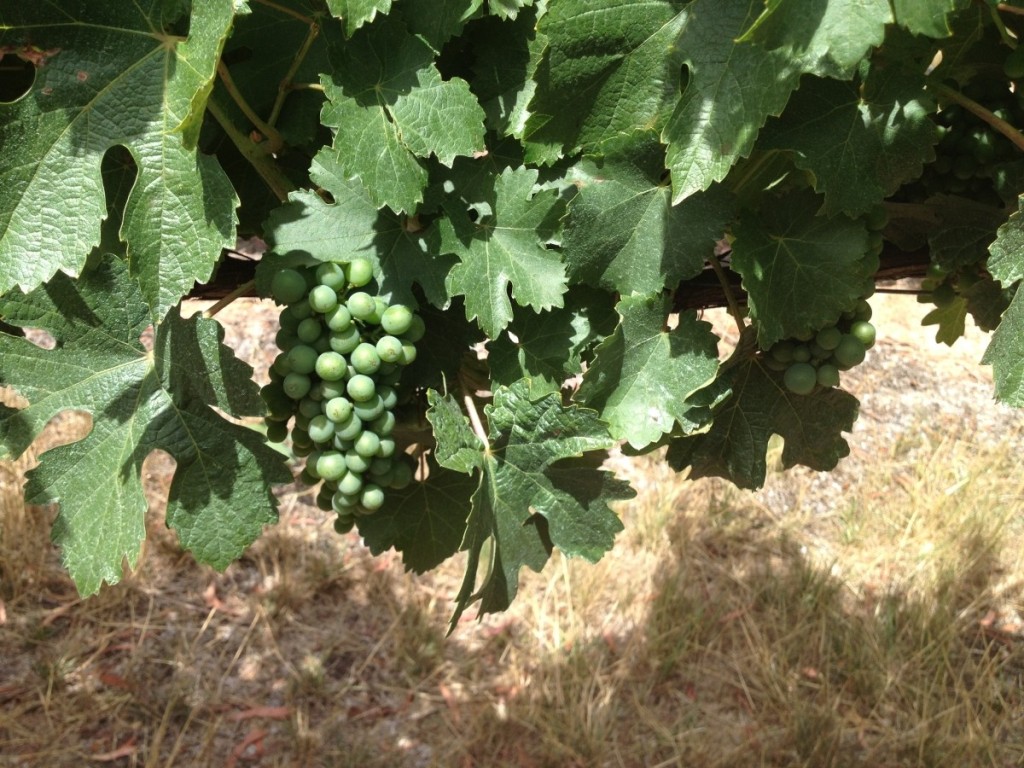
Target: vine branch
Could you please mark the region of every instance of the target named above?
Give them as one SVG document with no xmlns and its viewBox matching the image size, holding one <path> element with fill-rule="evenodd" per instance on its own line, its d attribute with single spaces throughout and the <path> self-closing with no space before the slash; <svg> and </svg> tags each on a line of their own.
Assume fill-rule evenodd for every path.
<svg viewBox="0 0 1024 768">
<path fill-rule="evenodd" d="M 297 72 L 320 33 L 320 26 L 314 21 L 310 25 L 307 35 L 295 56 L 288 70 L 278 86 L 278 92 L 270 114 L 267 120 L 268 126 L 275 126 L 288 94 L 293 89 L 292 82 Z"/>
<path fill-rule="evenodd" d="M 281 150 L 285 143 L 281 134 L 271 125 L 263 121 L 260 117 L 252 108 L 238 89 L 226 65 L 222 61 L 217 64 L 218 75 L 225 89 L 246 117 L 261 134 L 267 138 L 270 144 L 269 152 L 274 153 Z"/>
<path fill-rule="evenodd" d="M 1020 150 L 1024 152 L 1024 136 L 1008 122 L 1000 118 L 980 104 L 952 88 L 940 83 L 933 83 L 928 86 L 936 93 L 959 105 L 981 119 L 1007 138 Z"/>
<path fill-rule="evenodd" d="M 263 144 L 257 144 L 235 126 L 221 105 L 211 95 L 206 108 L 222 128 L 239 151 L 253 166 L 274 194 L 282 202 L 286 202 L 290 192 L 297 188 L 280 168 L 269 153 L 269 148 Z"/>
<path fill-rule="evenodd" d="M 730 313 L 736 322 L 738 331 L 742 334 L 745 327 L 745 321 L 743 313 L 734 295 L 728 278 L 722 266 L 717 254 L 712 254 L 709 259 L 709 263 L 722 288 L 724 298 Z"/>
</svg>

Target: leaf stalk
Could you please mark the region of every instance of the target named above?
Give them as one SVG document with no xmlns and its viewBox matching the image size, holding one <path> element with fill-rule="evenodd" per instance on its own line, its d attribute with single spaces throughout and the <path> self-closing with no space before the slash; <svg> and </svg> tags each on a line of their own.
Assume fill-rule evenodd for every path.
<svg viewBox="0 0 1024 768">
<path fill-rule="evenodd" d="M 281 134 L 271 125 L 263 121 L 260 117 L 252 108 L 238 89 L 228 69 L 223 62 L 218 62 L 217 71 L 221 81 L 225 89 L 246 117 L 260 133 L 268 139 L 270 152 L 275 153 L 281 150 L 285 143 Z"/>
<path fill-rule="evenodd" d="M 246 295 L 250 295 L 255 287 L 255 281 L 251 280 L 239 286 L 214 304 L 202 313 L 203 317 L 208 319 L 213 317 L 219 312 L 237 299 Z"/>
<path fill-rule="evenodd" d="M 288 194 L 297 188 L 283 172 L 274 160 L 265 144 L 257 144 L 235 126 L 221 105 L 212 96 L 208 101 L 207 108 L 210 113 L 221 126 L 240 152 L 253 166 L 274 194 L 282 202 L 287 202 Z"/>
<path fill-rule="evenodd" d="M 293 90 L 293 80 L 320 32 L 319 24 L 314 21 L 310 25 L 307 35 L 295 56 L 287 72 L 279 84 L 276 98 L 270 114 L 266 122 L 270 126 L 275 126 L 288 94 Z"/>
<path fill-rule="evenodd" d="M 736 322 L 738 330 L 742 334 L 746 327 L 744 316 L 733 292 L 727 276 L 723 267 L 717 255 L 712 254 L 709 259 L 709 263 L 716 275 L 722 287 L 724 296 L 730 313 Z"/>
<path fill-rule="evenodd" d="M 1024 135 L 1008 122 L 1000 118 L 980 104 L 952 88 L 940 83 L 933 83 L 928 86 L 936 93 L 959 105 L 978 117 L 1007 138 L 1020 150 L 1024 152 Z"/>
</svg>

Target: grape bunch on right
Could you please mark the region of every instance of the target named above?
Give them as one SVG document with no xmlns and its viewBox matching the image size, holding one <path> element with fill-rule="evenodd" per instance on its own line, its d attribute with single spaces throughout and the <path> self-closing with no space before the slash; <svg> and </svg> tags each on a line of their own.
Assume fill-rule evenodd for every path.
<svg viewBox="0 0 1024 768">
<path fill-rule="evenodd" d="M 271 382 L 260 391 L 268 407 L 267 436 L 277 443 L 290 437 L 294 455 L 307 459 L 299 480 L 310 486 L 318 485 L 317 506 L 338 513 L 334 528 L 342 533 L 352 529 L 357 516 L 376 513 L 384 504 L 386 488 L 403 489 L 414 479 L 413 458 L 399 452 L 393 434 L 396 424 L 395 408 L 399 401 L 401 371 L 416 358 L 416 344 L 426 331 L 422 319 L 404 304 L 392 304 L 372 290 L 372 266 L 364 259 L 347 262 L 325 262 L 314 268 L 278 270 L 271 281 L 270 293 L 276 302 L 286 305 L 279 315 L 280 328 L 275 340 L 280 352 L 270 370 Z"/>
<path fill-rule="evenodd" d="M 839 386 L 841 372 L 860 364 L 865 359 L 866 351 L 874 345 L 876 337 L 875 327 L 869 322 L 872 312 L 871 307 L 865 299 L 860 299 L 854 309 L 844 314 L 837 323 L 797 338 L 781 340 L 762 353 L 764 364 L 771 369 L 783 372 L 783 383 L 787 390 L 796 395 L 809 395 L 818 388 L 830 388 Z"/>
</svg>

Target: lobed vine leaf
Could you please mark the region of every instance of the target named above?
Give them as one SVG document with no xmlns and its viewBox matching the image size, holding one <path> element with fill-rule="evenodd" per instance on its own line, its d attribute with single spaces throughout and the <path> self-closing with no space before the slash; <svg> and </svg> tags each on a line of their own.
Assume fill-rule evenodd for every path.
<svg viewBox="0 0 1024 768">
<path fill-rule="evenodd" d="M 375 19 L 378 14 L 387 14 L 392 5 L 392 0 L 327 0 L 327 6 L 332 14 L 342 20 L 346 35 L 351 36 L 356 30 Z"/>
<path fill-rule="evenodd" d="M 101 222 L 107 214 L 100 168 L 105 152 L 120 145 L 127 146 L 140 172 L 127 201 L 120 238 L 127 242 L 129 262 L 155 319 L 163 316 L 195 283 L 208 281 L 224 247 L 234 245 L 236 197 L 217 161 L 194 151 L 199 125 L 221 48 L 231 29 L 235 9 L 232 0 L 214 0 L 194 5 L 190 28 L 196 31 L 183 41 L 166 31 L 165 2 L 147 0 L 128 9 L 100 3 L 39 4 L 22 2 L 4 11 L 0 23 L 0 49 L 31 45 L 48 52 L 30 95 L 0 109 L 0 294 L 16 286 L 26 292 L 49 280 L 56 272 L 79 273 L 90 250 L 99 243 Z"/>
<path fill-rule="evenodd" d="M 893 0 L 896 22 L 914 34 L 924 35 L 936 38 L 943 38 L 949 35 L 951 30 L 948 16 L 955 11 L 963 9 L 970 5 L 970 0 Z"/>
<path fill-rule="evenodd" d="M 30 402 L 25 408 L 0 407 L 0 447 L 19 456 L 53 416 L 70 409 L 85 411 L 92 417 L 92 429 L 83 440 L 47 451 L 29 477 L 26 494 L 33 503 L 60 503 L 52 538 L 62 549 L 62 559 L 83 596 L 97 592 L 103 582 L 116 583 L 122 576 L 122 559 L 134 568 L 145 533 L 146 500 L 141 479 L 142 462 L 155 449 L 167 451 L 177 463 L 168 501 L 167 523 L 177 530 L 182 546 L 192 550 L 197 559 L 223 570 L 276 518 L 276 504 L 269 487 L 292 480 L 280 454 L 266 446 L 257 432 L 224 419 L 213 406 L 239 418 L 263 412 L 250 366 L 236 359 L 221 342 L 223 331 L 215 321 L 169 313 L 155 330 L 151 352 L 139 340 L 151 319 L 123 262 L 110 256 L 76 281 L 62 275 L 24 297 L 17 293 L 0 302 L 0 314 L 9 325 L 45 329 L 56 341 L 56 348 L 48 351 L 23 338 L 0 334 L 0 384 L 12 386 Z"/>
<path fill-rule="evenodd" d="M 764 485 L 767 469 L 766 456 L 771 436 L 778 433 L 783 439 L 782 464 L 787 468 L 800 464 L 819 471 L 830 471 L 850 450 L 841 433 L 851 430 L 858 413 L 858 400 L 840 389 L 818 391 L 809 396 L 794 395 L 785 389 L 779 373 L 770 370 L 754 357 L 741 363 L 725 369 L 713 390 L 727 383 L 733 393 L 714 408 L 714 421 L 706 433 L 678 438 L 670 443 L 666 459 L 678 472 L 688 467 L 692 478 L 712 476 L 724 477 L 741 488 L 755 489 Z"/>
<path fill-rule="evenodd" d="M 693 428 L 689 420 L 687 399 L 714 379 L 718 370 L 718 337 L 711 332 L 711 324 L 698 320 L 694 312 L 681 313 L 677 327 L 670 331 L 664 329 L 670 305 L 666 298 L 634 295 L 621 299 L 615 308 L 622 319 L 615 332 L 598 346 L 595 359 L 584 375 L 582 384 L 574 397 L 578 402 L 596 409 L 607 423 L 613 437 L 626 440 L 635 449 L 642 449 L 656 442 L 678 425 Z"/>
</svg>

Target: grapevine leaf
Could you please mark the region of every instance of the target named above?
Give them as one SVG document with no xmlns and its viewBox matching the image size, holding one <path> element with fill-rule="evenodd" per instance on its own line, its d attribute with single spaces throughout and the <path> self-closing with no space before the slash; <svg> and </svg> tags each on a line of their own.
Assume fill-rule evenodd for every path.
<svg viewBox="0 0 1024 768">
<path fill-rule="evenodd" d="M 223 331 L 215 321 L 169 313 L 156 330 L 151 353 L 138 340 L 151 319 L 122 261 L 111 257 L 76 281 L 59 274 L 48 285 L 23 296 L 16 293 L 3 301 L 0 310 L 9 324 L 46 330 L 56 339 L 57 348 L 47 351 L 22 338 L 0 335 L 0 384 L 13 386 L 30 402 L 24 409 L 0 407 L 0 446 L 18 456 L 53 416 L 72 408 L 92 415 L 92 430 L 83 440 L 47 451 L 30 475 L 25 495 L 35 503 L 59 502 L 61 508 L 52 532 L 65 564 L 83 596 L 98 591 L 103 581 L 114 583 L 121 579 L 123 558 L 133 567 L 137 563 L 147 505 L 141 480 L 142 462 L 153 449 L 168 451 L 177 464 L 168 502 L 167 520 L 199 560 L 223 569 L 260 534 L 264 525 L 276 521 L 276 505 L 268 485 L 292 479 L 280 455 L 268 447 L 255 431 L 229 422 L 210 407 L 215 406 L 236 417 L 260 414 L 262 407 L 250 367 L 237 359 L 221 342 Z"/>
<path fill-rule="evenodd" d="M 951 32 L 948 17 L 951 12 L 965 8 L 970 4 L 970 0 L 893 0 L 893 6 L 897 23 L 904 27 L 914 34 L 924 35 L 935 38 L 947 37 Z"/>
<path fill-rule="evenodd" d="M 507 169 L 494 179 L 492 212 L 481 215 L 474 221 L 465 209 L 450 201 L 446 206 L 449 216 L 441 221 L 442 241 L 445 251 L 453 253 L 461 260 L 448 275 L 448 290 L 451 295 L 464 295 L 466 300 L 466 317 L 477 321 L 488 337 L 493 338 L 512 320 L 512 305 L 508 295 L 509 287 L 516 303 L 540 311 L 563 305 L 562 296 L 567 288 L 565 270 L 558 253 L 544 247 L 553 237 L 565 205 L 554 189 L 533 193 L 538 171 L 521 168 Z"/>
<path fill-rule="evenodd" d="M 826 213 L 831 216 L 841 212 L 855 217 L 867 212 L 907 181 L 919 177 L 924 163 L 930 160 L 938 137 L 938 128 L 928 116 L 935 106 L 924 101 L 920 75 L 897 69 L 893 72 L 884 69 L 876 76 L 869 78 L 863 90 L 850 83 L 806 77 L 778 120 L 769 121 L 759 138 L 758 146 L 764 149 L 786 149 L 794 152 L 796 166 L 812 172 L 816 190 L 824 194 Z"/>
<path fill-rule="evenodd" d="M 764 11 L 741 39 L 756 41 L 769 50 L 785 49 L 790 57 L 800 62 L 801 72 L 848 80 L 867 52 L 882 42 L 885 25 L 893 20 L 889 0 L 769 0 Z"/>
<path fill-rule="evenodd" d="M 662 138 L 668 145 L 667 162 L 672 174 L 673 201 L 677 202 L 723 179 L 737 159 L 750 153 L 759 130 L 769 116 L 780 114 L 797 83 L 799 74 L 794 63 L 784 51 L 767 51 L 755 43 L 736 41 L 757 3 L 746 0 L 696 0 L 689 7 L 690 17 L 678 44 L 689 70 L 689 84 L 662 133 Z"/>
<path fill-rule="evenodd" d="M 459 35 L 468 21 L 475 17 L 483 4 L 483 0 L 402 0 L 403 16 L 411 33 L 423 37 L 435 51 L 440 51 L 443 45 L 454 36 Z"/>
<path fill-rule="evenodd" d="M 609 294 L 576 285 L 565 296 L 566 307 L 537 314 L 522 310 L 515 310 L 513 320 L 506 332 L 488 344 L 488 365 L 493 383 L 510 385 L 522 378 L 529 381 L 531 396 L 538 396 L 551 392 L 558 392 L 567 378 L 582 372 L 583 356 L 587 348 L 614 330 L 615 325 L 612 299 Z"/>
<path fill-rule="evenodd" d="M 434 224 L 422 229 L 416 220 L 395 214 L 387 208 L 380 211 L 359 182 L 344 176 L 332 152 L 324 149 L 314 160 L 310 171 L 312 180 L 332 194 L 333 203 L 328 204 L 312 192 L 298 191 L 289 195 L 289 202 L 272 212 L 265 227 L 267 240 L 274 254 L 284 258 L 268 257 L 257 272 L 257 285 L 266 296 L 274 269 L 297 264 L 349 260 L 356 257 L 370 260 L 381 292 L 397 302 L 417 305 L 413 284 L 419 284 L 430 302 L 438 306 L 446 306 L 448 299 L 444 281 L 456 259 L 450 256 L 440 256 L 440 233 Z"/>
<path fill-rule="evenodd" d="M 389 17 L 387 22 L 363 29 L 334 54 L 334 70 L 322 79 L 329 102 L 322 112 L 322 123 L 336 129 L 333 147 L 345 176 L 357 176 L 376 205 L 412 213 L 421 198 L 428 175 L 417 159 L 432 156 L 450 167 L 455 157 L 484 150 L 483 124 L 484 114 L 465 81 L 458 78 L 443 79 L 434 64 L 434 53 L 425 41 L 408 33 L 401 23 Z"/>
<path fill-rule="evenodd" d="M 988 272 L 1006 288 L 1024 277 L 1024 219 L 1021 212 L 1024 208 L 1024 198 L 1020 198 L 1019 210 L 1015 212 L 998 228 L 996 240 L 990 245 L 987 266 Z"/>
<path fill-rule="evenodd" d="M 449 469 L 468 474 L 481 465 L 484 447 L 479 437 L 475 434 L 454 397 L 449 394 L 441 396 L 436 390 L 430 389 L 427 393 L 429 408 L 426 415 L 433 428 L 437 446 L 435 452 L 435 457 L 439 464 Z"/>
<path fill-rule="evenodd" d="M 681 313 L 677 328 L 670 331 L 663 330 L 671 304 L 668 298 L 633 295 L 622 299 L 615 308 L 622 319 L 616 331 L 597 347 L 595 360 L 584 375 L 575 400 L 599 410 L 613 437 L 627 440 L 634 449 L 641 449 L 659 440 L 674 427 L 687 421 L 687 397 L 712 382 L 718 370 L 718 337 L 711 332 L 711 324 L 698 320 L 694 312 Z"/>
<path fill-rule="evenodd" d="M 1024 292 L 1018 290 L 1004 314 L 982 359 L 983 364 L 992 366 L 995 385 L 995 395 L 998 400 L 1011 406 L 1020 407 L 1024 406 Z"/>
<path fill-rule="evenodd" d="M 677 206 L 671 205 L 671 188 L 662 181 L 664 170 L 664 149 L 647 135 L 622 151 L 607 155 L 602 159 L 588 158 L 574 167 L 569 177 L 580 191 L 570 202 L 563 240 L 563 249 L 570 282 L 581 282 L 626 295 L 631 293 L 652 294 L 700 273 L 731 216 L 731 201 L 724 189 L 717 187 L 692 197 Z"/>
<path fill-rule="evenodd" d="M 982 278 L 961 293 L 967 304 L 967 311 L 972 317 L 978 328 L 985 332 L 991 332 L 997 328 L 1003 314 L 1009 306 L 1015 292 L 1015 288 L 1004 288 L 995 280 Z"/>
<path fill-rule="evenodd" d="M 51 53 L 49 63 L 38 69 L 35 87 L 28 96 L 0 110 L 0 294 L 16 286 L 28 292 L 58 271 L 79 273 L 91 248 L 98 244 L 106 208 L 101 172 L 102 157 L 111 147 L 127 146 L 140 172 L 127 202 L 121 236 L 127 242 L 129 261 L 155 318 L 162 317 L 195 282 L 208 280 L 224 246 L 234 245 L 235 198 L 229 181 L 215 160 L 195 153 L 194 144 L 219 53 L 233 21 L 232 0 L 196 3 L 190 25 L 195 32 L 183 42 L 161 31 L 163 3 L 152 0 L 134 4 L 134 12 L 100 3 L 80 3 L 74 8 L 55 9 L 52 4 L 20 3 L 5 11 L 0 23 L 0 48 L 29 42 Z"/>
<path fill-rule="evenodd" d="M 967 312 L 967 302 L 961 296 L 956 296 L 952 301 L 941 307 L 936 307 L 924 316 L 921 322 L 922 326 L 937 325 L 935 338 L 936 342 L 943 343 L 951 346 L 964 335 Z"/>
<path fill-rule="evenodd" d="M 959 268 L 985 261 L 995 239 L 993 235 L 1007 219 L 1005 210 L 960 196 L 950 195 L 936 195 L 925 201 L 928 208 L 943 225 L 929 229 L 928 238 L 930 259 L 948 272 L 956 272 Z"/>
<path fill-rule="evenodd" d="M 378 13 L 386 14 L 391 10 L 392 0 L 327 0 L 327 4 L 330 11 L 335 17 L 340 18 L 343 22 L 346 36 L 351 36 L 359 28 L 375 19 Z"/>
<path fill-rule="evenodd" d="M 473 496 L 464 545 L 469 553 L 466 578 L 458 595 L 452 626 L 471 603 L 480 600 L 480 614 L 506 609 L 518 590 L 518 572 L 524 565 L 538 572 L 546 562 L 553 545 L 569 555 L 595 561 L 613 545 L 614 537 L 623 525 L 608 505 L 613 501 L 633 497 L 629 486 L 600 468 L 592 455 L 580 461 L 561 462 L 610 448 L 614 442 L 594 412 L 574 406 L 565 407 L 555 393 L 532 401 L 525 381 L 495 390 L 493 403 L 485 408 L 490 446 L 481 456 L 479 485 Z M 493 541 L 491 560 L 477 589 L 476 577 L 482 551 L 487 541 Z"/>
<path fill-rule="evenodd" d="M 675 439 L 671 444 L 666 458 L 678 472 L 690 466 L 692 478 L 711 476 L 724 477 L 741 488 L 756 489 L 764 484 L 767 469 L 766 456 L 770 437 L 776 433 L 785 440 L 781 463 L 787 468 L 800 464 L 819 471 L 830 471 L 850 450 L 841 433 L 851 429 L 858 412 L 858 400 L 840 389 L 820 390 L 808 396 L 794 395 L 786 390 L 781 379 L 782 374 L 767 369 L 755 357 L 744 362 L 722 371 L 733 391 L 732 395 L 715 409 L 714 420 L 707 433 Z"/>
<path fill-rule="evenodd" d="M 521 10 L 534 4 L 534 0 L 488 0 L 488 6 L 490 13 L 504 19 L 516 19 L 518 14 Z"/>
<path fill-rule="evenodd" d="M 373 554 L 377 555 L 392 547 L 401 553 L 406 568 L 418 573 L 429 571 L 458 551 L 464 537 L 471 496 L 476 486 L 476 480 L 464 474 L 441 467 L 430 457 L 426 462 L 429 474 L 425 481 L 416 481 L 403 490 L 388 490 L 386 506 L 373 515 L 358 518 L 359 533 Z"/>
<path fill-rule="evenodd" d="M 624 3 L 619 0 L 565 0 L 553 4 L 537 25 L 549 44 L 548 52 L 535 73 L 536 88 L 525 132 L 530 160 L 552 162 L 564 151 L 571 154 L 581 147 L 590 148 L 621 133 L 631 133 L 639 126 L 659 128 L 666 111 L 678 96 L 682 58 L 676 43 L 687 17 L 685 3 L 674 0 L 655 0 L 643 3 Z"/>
<path fill-rule="evenodd" d="M 805 190 L 764 201 L 758 216 L 747 216 L 736 225 L 731 267 L 741 274 L 750 305 L 750 314 L 758 329 L 758 342 L 764 350 L 777 341 L 819 329 L 836 321 L 841 313 L 852 309 L 859 297 L 869 294 L 874 286 L 866 256 L 868 236 L 863 224 L 840 215 L 832 219 L 815 215 L 820 199 Z"/>
</svg>

